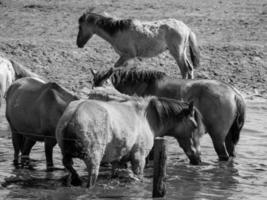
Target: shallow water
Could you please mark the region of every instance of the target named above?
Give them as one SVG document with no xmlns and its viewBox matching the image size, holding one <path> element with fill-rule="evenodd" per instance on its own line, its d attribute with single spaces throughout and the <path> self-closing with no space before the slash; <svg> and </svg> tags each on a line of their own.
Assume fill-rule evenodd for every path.
<svg viewBox="0 0 267 200">
<path fill-rule="evenodd" d="M 202 147 L 202 156 L 203 164 L 200 166 L 191 166 L 182 151 L 172 139 L 168 137 L 168 148 L 167 189 L 166 199 L 210 199 L 214 200 L 237 199 L 267 199 L 267 105 L 267 101 L 247 102 L 247 119 L 237 147 L 237 156 L 233 161 L 225 162 L 218 162 L 208 134 L 204 136 L 201 141 Z M 31 157 L 37 160 L 35 170 L 34 171 L 25 169 L 16 170 L 12 165 L 13 155 L 13 150 L 8 127 L 3 115 L 1 113 L 0 134 L 0 181 L 2 185 L 0 188 L 0 199 L 36 199 L 49 200 L 98 199 L 151 199 L 152 183 L 152 169 L 148 168 L 145 172 L 145 178 L 143 182 L 128 182 L 123 179 L 111 179 L 108 170 L 102 168 L 96 187 L 91 190 L 79 187 L 64 187 L 60 178 L 67 173 L 62 170 L 54 172 L 45 172 L 45 158 L 43 144 L 39 142 L 32 151 Z M 55 148 L 54 160 L 57 167 L 62 167 L 61 162 L 61 157 L 58 147 Z M 86 179 L 85 166 L 77 160 L 75 166 L 80 174 Z"/>
</svg>

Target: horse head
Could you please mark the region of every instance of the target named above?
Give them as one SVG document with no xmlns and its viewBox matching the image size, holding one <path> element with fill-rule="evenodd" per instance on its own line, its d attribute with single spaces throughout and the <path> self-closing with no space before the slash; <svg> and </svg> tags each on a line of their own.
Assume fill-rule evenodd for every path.
<svg viewBox="0 0 267 200">
<path fill-rule="evenodd" d="M 201 156 L 200 147 L 200 139 L 204 132 L 203 130 L 203 126 L 202 122 L 201 115 L 197 109 L 193 106 L 193 102 L 191 102 L 188 108 L 184 113 L 183 119 L 182 123 L 178 124 L 177 125 L 175 129 L 174 134 L 178 136 L 176 138 L 180 146 L 184 151 L 189 159 L 190 159 L 190 163 L 194 165 L 198 165 L 201 161 L 200 154 Z"/>
<path fill-rule="evenodd" d="M 154 129 L 158 132 L 157 136 L 162 136 L 166 135 L 174 137 L 178 142 L 181 148 L 182 148 L 189 159 L 191 164 L 198 165 L 201 161 L 200 154 L 200 145 L 199 141 L 202 134 L 200 126 L 201 126 L 200 118 L 199 113 L 193 105 L 193 103 L 188 104 L 188 103 L 178 101 L 172 99 L 160 98 L 160 102 L 156 101 L 155 100 L 152 106 L 152 110 L 150 110 L 150 116 L 155 127 Z"/>
<path fill-rule="evenodd" d="M 95 31 L 95 24 L 97 20 L 98 15 L 97 15 L 93 13 L 92 14 L 92 10 L 90 10 L 86 12 L 79 18 L 79 30 L 76 43 L 79 48 L 83 48 L 84 46 L 90 38 L 94 35 Z"/>
</svg>

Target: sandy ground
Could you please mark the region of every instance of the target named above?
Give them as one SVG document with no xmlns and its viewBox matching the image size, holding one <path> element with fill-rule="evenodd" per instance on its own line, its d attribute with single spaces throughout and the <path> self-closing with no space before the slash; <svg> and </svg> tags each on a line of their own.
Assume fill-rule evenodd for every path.
<svg viewBox="0 0 267 200">
<path fill-rule="evenodd" d="M 222 80 L 233 85 L 239 89 L 246 95 L 263 97 L 267 98 L 267 59 L 266 55 L 267 49 L 266 45 L 267 37 L 267 0 L 233 0 L 229 1 L 215 0 L 171 0 L 167 1 L 157 0 L 103 0 L 99 1 L 77 0 L 0 0 L 0 55 L 15 59 L 36 72 L 49 79 L 60 83 L 74 91 L 80 91 L 91 87 L 91 76 L 89 68 L 98 69 L 112 67 L 118 56 L 107 42 L 96 36 L 91 39 L 83 49 L 78 49 L 76 45 L 76 38 L 78 31 L 78 19 L 86 8 L 95 6 L 98 11 L 104 11 L 112 15 L 123 18 L 137 18 L 143 20 L 154 20 L 171 17 L 183 21 L 196 33 L 201 52 L 201 65 L 196 71 L 196 77 Z M 156 69 L 164 71 L 174 77 L 180 77 L 180 72 L 172 57 L 167 52 L 157 57 L 135 62 L 139 67 Z"/>
</svg>

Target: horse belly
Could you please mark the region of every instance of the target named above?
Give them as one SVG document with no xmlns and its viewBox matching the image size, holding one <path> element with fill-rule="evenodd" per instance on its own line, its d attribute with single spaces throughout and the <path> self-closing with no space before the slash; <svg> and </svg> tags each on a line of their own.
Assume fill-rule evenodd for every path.
<svg viewBox="0 0 267 200">
<path fill-rule="evenodd" d="M 130 153 L 130 152 L 129 148 L 125 146 L 121 146 L 117 143 L 115 144 L 108 144 L 106 147 L 104 155 L 102 161 L 104 162 L 108 162 L 119 161 L 126 158 L 127 157 L 129 157 Z"/>
<path fill-rule="evenodd" d="M 156 56 L 161 53 L 167 50 L 167 45 L 164 40 L 157 38 L 143 38 L 145 39 L 140 39 L 138 43 L 136 48 L 137 50 L 137 57 L 152 57 Z"/>
</svg>

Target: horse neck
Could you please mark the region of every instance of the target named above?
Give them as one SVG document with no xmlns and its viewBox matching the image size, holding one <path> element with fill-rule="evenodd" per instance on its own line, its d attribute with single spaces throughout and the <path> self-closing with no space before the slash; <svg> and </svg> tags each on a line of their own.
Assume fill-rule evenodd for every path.
<svg viewBox="0 0 267 200">
<path fill-rule="evenodd" d="M 146 99 L 144 110 L 144 112 L 143 112 L 146 119 L 151 130 L 154 135 L 154 137 L 160 137 L 167 136 L 166 132 L 167 133 L 169 129 L 169 124 L 171 125 L 169 120 L 164 120 L 159 122 L 157 118 L 154 117 L 158 115 L 157 114 L 155 115 L 155 110 L 150 108 L 149 104 L 150 100 L 156 97 L 152 96 L 147 96 L 149 97 L 144 97 L 145 101 Z"/>
<path fill-rule="evenodd" d="M 155 95 L 156 93 L 154 89 L 155 88 L 154 84 L 148 84 L 144 82 L 140 82 L 136 83 L 130 83 L 126 84 L 122 83 L 114 85 L 117 90 L 123 93 L 130 95 L 136 94 L 138 96 L 142 96 Z"/>
<path fill-rule="evenodd" d="M 183 86 L 184 84 L 180 81 L 184 81 L 182 80 L 172 80 L 169 78 L 165 78 L 165 79 L 157 81 L 156 85 L 155 83 L 155 88 L 156 94 L 154 95 L 161 96 L 169 98 L 182 99 L 184 98 L 184 93 Z"/>
<path fill-rule="evenodd" d="M 112 44 L 114 43 L 114 37 L 113 37 L 100 27 L 97 25 L 95 25 L 95 28 L 94 33 L 108 42 Z"/>
<path fill-rule="evenodd" d="M 19 75 L 21 77 L 26 77 L 39 78 L 41 79 L 39 75 L 35 74 L 35 73 L 30 71 L 30 70 L 23 66 L 19 63 L 15 62 L 16 61 L 11 60 L 12 65 L 16 75 Z"/>
</svg>

